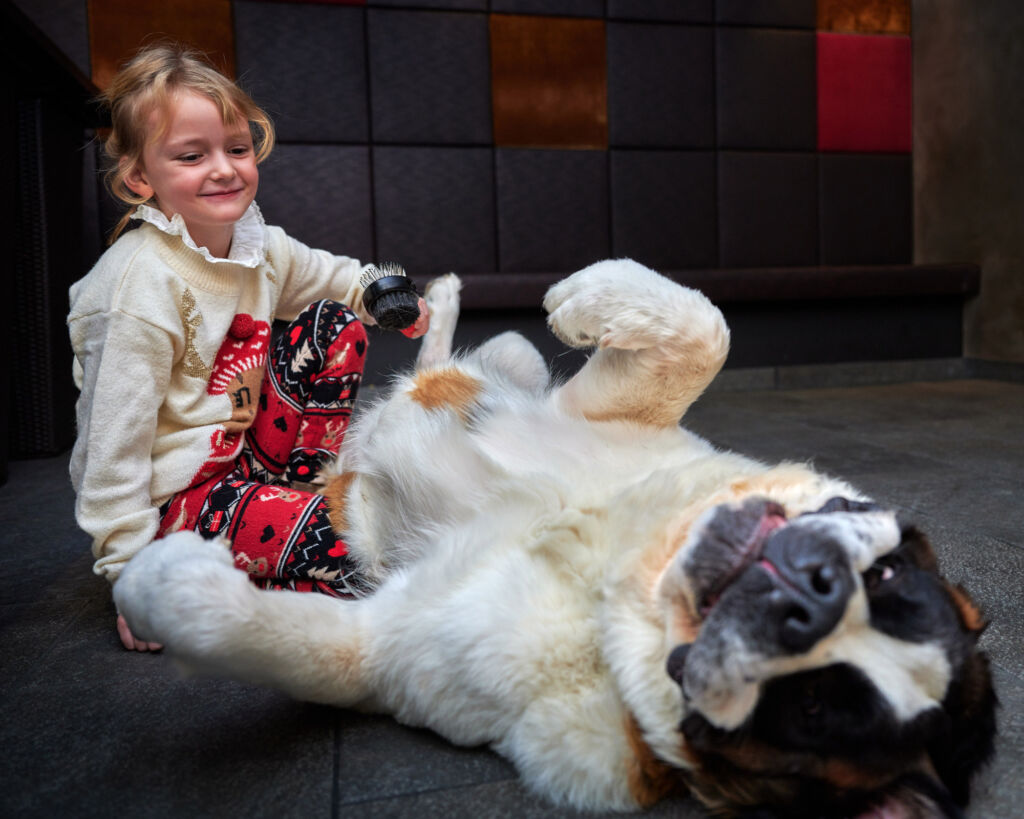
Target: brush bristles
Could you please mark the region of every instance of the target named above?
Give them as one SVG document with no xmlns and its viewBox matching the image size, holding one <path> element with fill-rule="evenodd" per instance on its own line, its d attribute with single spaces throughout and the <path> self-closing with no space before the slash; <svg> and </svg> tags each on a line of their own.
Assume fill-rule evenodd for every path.
<svg viewBox="0 0 1024 819">
<path fill-rule="evenodd" d="M 367 264 L 362 270 L 359 281 L 360 286 L 365 290 L 370 284 L 379 279 L 390 276 L 396 276 L 407 277 L 407 273 L 401 265 L 391 262 L 383 262 L 378 265 L 372 264 Z"/>
</svg>

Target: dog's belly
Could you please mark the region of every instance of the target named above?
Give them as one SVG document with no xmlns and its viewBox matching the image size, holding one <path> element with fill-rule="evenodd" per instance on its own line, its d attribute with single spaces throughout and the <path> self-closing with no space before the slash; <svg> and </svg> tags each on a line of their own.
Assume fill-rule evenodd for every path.
<svg viewBox="0 0 1024 819">
<path fill-rule="evenodd" d="M 391 402 L 384 414 L 357 428 L 350 444 L 357 453 L 346 456 L 355 471 L 375 475 L 382 496 L 363 496 L 368 514 L 380 513 L 391 521 L 386 530 L 374 529 L 377 540 L 414 538 L 417 525 L 461 525 L 492 514 L 491 506 L 506 504 L 510 495 L 535 494 L 550 496 L 543 504 L 602 505 L 626 487 L 664 468 L 680 468 L 714 451 L 706 441 L 680 428 L 659 429 L 618 422 L 593 423 L 565 415 L 550 401 L 512 394 L 492 403 L 468 425 L 453 416 L 444 419 L 403 402 Z M 409 521 L 405 532 L 393 512 L 398 511 Z"/>
<path fill-rule="evenodd" d="M 367 616 L 375 623 L 366 665 L 374 678 L 377 704 L 406 723 L 430 727 L 453 741 L 466 744 L 499 741 L 546 701 L 580 702 L 583 709 L 620 709 L 601 657 L 598 619 L 608 565 L 645 544 L 636 537 L 635 506 L 622 498 L 637 489 L 657 507 L 662 497 L 678 501 L 678 476 L 696 461 L 714 455 L 709 443 L 680 429 L 654 430 L 621 423 L 593 424 L 563 415 L 549 404 L 497 407 L 468 427 L 456 424 L 440 430 L 435 420 L 406 441 L 425 441 L 424 449 L 404 460 L 412 471 L 394 478 L 400 496 L 391 508 L 404 510 L 404 522 L 380 508 L 372 519 L 393 529 L 380 537 L 409 538 L 410 520 L 427 521 L 413 559 L 390 576 L 370 601 Z M 649 491 L 646 487 L 671 482 L 671 491 Z M 666 502 L 662 514 L 676 514 L 678 507 Z M 585 722 L 569 711 L 566 724 Z M 617 716 L 603 724 L 622 724 Z"/>
</svg>

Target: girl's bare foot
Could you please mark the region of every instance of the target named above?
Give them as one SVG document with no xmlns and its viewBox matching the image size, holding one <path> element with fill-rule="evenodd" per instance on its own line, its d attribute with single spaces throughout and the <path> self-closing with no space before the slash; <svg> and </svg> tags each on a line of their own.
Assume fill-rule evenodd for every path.
<svg viewBox="0 0 1024 819">
<path fill-rule="evenodd" d="M 146 652 L 147 651 L 157 651 L 161 650 L 163 646 L 157 643 L 141 641 L 133 636 L 123 615 L 118 614 L 116 623 L 117 631 L 122 643 L 126 649 Z"/>
</svg>

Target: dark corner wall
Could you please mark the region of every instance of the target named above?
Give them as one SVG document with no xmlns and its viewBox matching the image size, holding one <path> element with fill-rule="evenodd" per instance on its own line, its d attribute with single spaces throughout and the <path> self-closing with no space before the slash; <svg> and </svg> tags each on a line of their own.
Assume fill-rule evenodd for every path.
<svg viewBox="0 0 1024 819">
<path fill-rule="evenodd" d="M 980 294 L 968 304 L 965 314 L 965 356 L 992 361 L 1024 363 L 1024 97 L 1020 86 L 1024 71 L 1024 5 L 1016 0 L 949 0 L 943 3 L 914 0 L 914 96 L 915 258 L 922 263 L 960 259 L 974 259 L 983 269 Z"/>
</svg>

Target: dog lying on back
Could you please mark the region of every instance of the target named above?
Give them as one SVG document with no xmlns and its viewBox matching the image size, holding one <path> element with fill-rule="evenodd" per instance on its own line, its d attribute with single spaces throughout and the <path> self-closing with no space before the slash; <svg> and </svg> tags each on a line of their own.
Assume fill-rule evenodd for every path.
<svg viewBox="0 0 1024 819">
<path fill-rule="evenodd" d="M 188 668 L 278 687 L 301 699 L 389 713 L 405 724 L 428 727 L 457 744 L 488 744 L 512 761 L 529 787 L 551 800 L 583 809 L 636 809 L 687 789 L 708 807 L 728 815 L 954 817 L 968 800 L 970 777 L 993 750 L 995 700 L 986 659 L 975 647 L 984 622 L 965 591 L 943 580 L 925 536 L 844 482 L 796 464 L 767 465 L 717 449 L 678 425 L 686 410 L 712 380 L 726 358 L 730 336 L 721 315 L 704 297 L 626 259 L 595 264 L 552 287 L 544 301 L 552 331 L 570 346 L 598 348 L 579 372 L 565 383 L 552 385 L 540 354 L 520 336 L 507 332 L 465 355 L 450 355 L 460 288 L 454 275 L 438 279 L 427 292 L 433 319 L 414 371 L 396 380 L 386 399 L 360 413 L 327 489 L 336 526 L 377 591 L 359 601 L 255 589 L 222 545 L 182 531 L 144 549 L 114 587 L 117 603 L 136 636 L 161 643 Z"/>
</svg>

